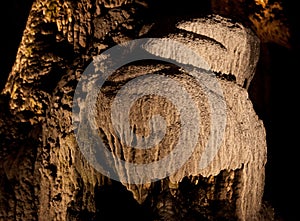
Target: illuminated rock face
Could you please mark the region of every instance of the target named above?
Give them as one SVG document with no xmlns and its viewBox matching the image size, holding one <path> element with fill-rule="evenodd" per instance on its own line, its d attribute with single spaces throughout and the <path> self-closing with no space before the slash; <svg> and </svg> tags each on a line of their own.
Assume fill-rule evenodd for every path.
<svg viewBox="0 0 300 221">
<path fill-rule="evenodd" d="M 143 151 L 129 149 L 119 141 L 111 122 L 111 110 L 109 109 L 114 97 L 124 84 L 135 78 L 149 74 L 167 76 L 185 88 L 199 112 L 199 121 L 192 122 L 190 127 L 199 125 L 199 137 L 196 141 L 195 150 L 185 163 L 169 176 L 152 183 L 132 184 L 122 183 L 133 195 L 134 199 L 150 212 L 154 218 L 169 220 L 205 218 L 209 220 L 221 218 L 228 220 L 236 219 L 245 220 L 259 220 L 264 184 L 264 168 L 266 161 L 266 147 L 264 126 L 255 113 L 248 97 L 247 88 L 252 79 L 259 54 L 259 41 L 250 31 L 239 24 L 219 16 L 191 19 L 181 19 L 169 24 L 166 30 L 164 21 L 142 25 L 136 12 L 141 6 L 129 2 L 117 1 L 73 3 L 68 1 L 61 6 L 55 1 L 37 1 L 33 6 L 14 66 L 3 93 L 8 97 L 1 99 L 1 107 L 6 107 L 10 110 L 1 112 L 1 144 L 4 148 L 1 154 L 1 179 L 0 218 L 6 220 L 101 220 L 105 213 L 105 204 L 102 200 L 103 192 L 108 191 L 111 186 L 121 188 L 113 181 L 99 173 L 84 157 L 75 139 L 72 108 L 73 97 L 77 82 L 91 59 L 114 44 L 141 37 L 157 37 L 175 40 L 189 47 L 205 60 L 211 71 L 216 72 L 215 80 L 220 87 L 222 93 L 221 100 L 226 106 L 224 132 L 221 138 L 220 147 L 210 162 L 203 167 L 199 166 L 207 143 L 210 139 L 213 110 L 207 94 L 189 73 L 171 64 L 151 61 L 127 65 L 118 70 L 103 86 L 103 93 L 98 96 L 96 121 L 100 134 L 116 156 L 135 163 L 148 163 L 167 156 L 173 149 L 181 132 L 180 112 L 173 103 L 161 96 L 150 96 L 139 99 L 131 109 L 130 120 L 137 133 L 146 136 L 149 131 L 148 121 L 154 113 L 161 115 L 167 123 L 166 136 L 162 143 L 149 151 L 146 159 Z M 164 56 L 171 48 L 155 47 L 144 47 L 150 54 Z M 182 148 L 190 142 L 195 140 L 185 140 L 182 144 Z M 132 174 L 122 170 L 129 178 Z M 150 124 L 150 128 L 156 129 L 155 124 Z M 79 122 L 79 126 L 91 122 Z M 136 28 L 141 31 L 130 31 Z M 109 163 L 119 162 L 113 160 Z"/>
<path fill-rule="evenodd" d="M 167 76 L 182 85 L 191 96 L 194 103 L 199 112 L 199 121 L 194 120 L 193 125 L 199 125 L 199 132 L 194 151 L 181 168 L 175 171 L 167 180 L 162 181 L 162 186 L 167 185 L 174 193 L 174 202 L 180 195 L 180 182 L 187 177 L 197 183 L 202 179 L 215 177 L 223 171 L 229 172 L 222 181 L 224 189 L 215 191 L 209 190 L 203 196 L 207 201 L 224 200 L 234 208 L 231 212 L 241 220 L 252 220 L 257 219 L 261 206 L 264 187 L 264 169 L 266 161 L 266 135 L 262 121 L 258 118 L 248 97 L 247 91 L 243 86 L 248 87 L 244 82 L 250 83 L 255 70 L 255 66 L 259 55 L 259 41 L 252 32 L 241 25 L 219 16 L 209 16 L 208 18 L 194 19 L 189 21 L 183 20 L 179 21 L 170 33 L 153 35 L 178 41 L 193 49 L 199 56 L 207 62 L 213 71 L 221 73 L 223 77 L 217 77 L 215 83 L 219 84 L 221 90 L 212 92 L 219 94 L 221 100 L 209 98 L 209 94 L 200 86 L 205 86 L 205 79 L 199 86 L 191 74 L 171 64 L 148 62 L 133 64 L 127 66 L 119 70 L 109 79 L 109 84 L 103 87 L 103 92 L 98 99 L 99 116 L 97 122 L 107 143 L 118 158 L 122 158 L 126 161 L 146 164 L 156 160 L 160 160 L 168 154 L 172 154 L 181 135 L 182 137 L 180 114 L 172 102 L 160 98 L 160 84 L 164 84 L 163 79 L 159 80 L 151 86 L 154 92 L 151 96 L 140 98 L 131 108 L 132 113 L 127 112 L 124 107 L 117 118 L 125 119 L 128 114 L 132 121 L 131 127 L 135 128 L 140 136 L 149 134 L 149 130 L 155 130 L 155 124 L 150 124 L 151 115 L 161 114 L 167 123 L 167 129 L 166 138 L 151 150 L 145 150 L 129 148 L 118 134 L 124 134 L 126 129 L 122 127 L 123 120 L 113 120 L 111 114 L 115 97 L 120 89 L 126 86 L 125 82 L 148 75 L 153 76 Z M 223 102 L 227 105 L 223 113 L 226 119 L 220 145 L 215 137 L 211 138 L 212 134 L 212 124 L 219 124 L 218 127 L 222 127 L 220 119 L 213 123 L 213 107 L 208 102 Z M 170 49 L 167 44 L 163 45 L 151 41 L 143 47 L 149 52 L 159 57 L 166 57 L 171 58 L 173 54 L 179 53 L 176 57 L 184 63 L 185 59 L 179 56 L 188 56 L 188 52 L 183 53 L 175 46 Z M 124 183 L 133 193 L 138 202 L 143 203 L 150 195 L 153 185 L 148 183 L 142 184 L 126 184 L 125 179 Z M 205 148 L 212 148 L 207 144 L 213 139 L 213 145 L 219 145 L 221 149 L 216 150 L 216 154 L 205 166 L 201 166 L 201 158 L 206 156 Z M 131 84 L 132 88 L 127 90 L 127 94 L 141 94 L 138 89 L 147 90 L 149 81 L 142 84 Z M 129 168 L 121 168 L 116 170 L 120 173 L 120 177 L 126 176 L 129 181 L 131 176 L 135 176 Z M 164 167 L 172 167 L 172 161 L 179 161 L 184 158 L 187 151 L 181 154 L 179 159 L 174 155 Z M 187 139 L 181 148 L 188 148 L 192 140 Z M 159 175 L 164 168 L 158 167 L 151 171 Z M 134 143 L 134 137 L 130 137 L 128 143 Z M 208 185 L 214 186 L 212 180 L 207 180 Z M 181 91 L 172 91 L 174 97 Z M 152 32 L 150 28 L 148 36 L 152 36 Z M 193 57 L 188 62 L 193 63 Z M 117 158 L 114 164 L 119 164 Z M 216 198 L 211 195 L 218 194 Z M 114 122 L 121 124 L 116 126 Z M 212 149 L 210 154 L 214 154 Z M 141 177 L 145 175 L 141 172 Z M 182 197 L 182 201 L 187 200 Z"/>
</svg>

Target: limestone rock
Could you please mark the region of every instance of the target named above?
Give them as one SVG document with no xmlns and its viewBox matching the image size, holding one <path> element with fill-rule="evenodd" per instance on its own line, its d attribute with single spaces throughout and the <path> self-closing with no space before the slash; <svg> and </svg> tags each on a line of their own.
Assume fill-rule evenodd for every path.
<svg viewBox="0 0 300 221">
<path fill-rule="evenodd" d="M 0 192 L 0 220 L 95 220 L 103 218 L 107 202 L 111 197 L 101 198 L 112 186 L 121 191 L 114 195 L 118 200 L 125 187 L 133 193 L 135 200 L 155 214 L 155 218 L 175 219 L 180 218 L 187 220 L 196 216 L 210 220 L 215 218 L 236 219 L 256 218 L 260 206 L 264 179 L 264 166 L 266 159 L 265 133 L 262 123 L 255 114 L 245 88 L 250 83 L 256 63 L 258 54 L 257 47 L 258 43 L 253 34 L 239 24 L 231 24 L 229 20 L 219 17 L 183 20 L 169 28 L 161 29 L 157 34 L 162 37 L 179 41 L 190 46 L 206 60 L 216 74 L 224 95 L 222 100 L 226 105 L 226 125 L 220 150 L 209 166 L 204 168 L 199 168 L 197 163 L 209 137 L 212 112 L 208 108 L 210 104 L 204 91 L 187 72 L 165 63 L 133 64 L 120 69 L 104 88 L 108 92 L 98 96 L 102 103 L 110 104 L 115 93 L 125 82 L 139 75 L 155 74 L 166 75 L 184 86 L 195 102 L 201 118 L 200 138 L 194 155 L 175 173 L 164 179 L 141 185 L 125 183 L 121 186 L 97 171 L 83 156 L 74 135 L 75 125 L 72 125 L 72 108 L 74 91 L 82 73 L 93 57 L 115 44 L 140 37 L 156 37 L 153 33 L 157 24 L 146 24 L 148 30 L 140 30 L 142 9 L 133 1 L 104 1 L 92 0 L 74 1 L 36 0 L 32 7 L 16 59 L 15 63 L 0 97 L 1 113 Z M 167 156 L 176 141 L 171 135 L 178 135 L 180 128 L 180 118 L 173 104 L 160 97 L 148 100 L 143 98 L 136 103 L 131 116 L 138 133 L 147 135 L 147 119 L 153 113 L 161 113 L 169 124 L 166 131 L 171 133 L 165 140 L 161 150 L 155 149 L 150 157 L 144 159 L 142 151 L 128 151 L 115 139 L 110 122 L 108 109 L 102 110 L 103 105 L 99 106 L 98 126 L 102 135 L 106 135 L 109 148 L 118 155 L 131 161 L 148 163 L 163 156 Z M 127 196 L 126 201 L 122 206 L 130 202 L 138 208 Z M 230 41 L 231 36 L 240 43 L 236 44 Z M 151 51 L 148 46 L 149 53 L 155 54 L 157 50 Z M 116 212 L 116 200 L 112 206 Z M 156 100 L 160 105 L 155 106 Z"/>
<path fill-rule="evenodd" d="M 168 39 L 179 41 L 191 48 L 211 66 L 213 71 L 225 74 L 232 74 L 236 77 L 231 80 L 220 76 L 216 78 L 222 92 L 216 100 L 209 100 L 205 90 L 199 86 L 188 72 L 169 64 L 137 63 L 120 69 L 112 76 L 106 80 L 110 83 L 102 88 L 103 92 L 98 98 L 97 115 L 96 125 L 100 128 L 103 138 L 115 156 L 110 163 L 119 165 L 119 159 L 139 164 L 151 164 L 151 162 L 162 160 L 175 149 L 181 135 L 180 127 L 186 123 L 181 122 L 180 113 L 175 104 L 159 96 L 155 97 L 162 88 L 167 88 L 174 97 L 180 92 L 164 83 L 163 79 L 152 82 L 153 96 L 142 97 L 131 106 L 132 113 L 125 108 L 116 115 L 112 115 L 114 98 L 126 83 L 142 76 L 166 76 L 182 85 L 191 96 L 199 113 L 200 119 L 194 116 L 193 126 L 200 124 L 199 141 L 195 135 L 196 147 L 191 155 L 185 156 L 187 151 L 181 153 L 179 158 L 175 153 L 164 166 L 172 168 L 177 166 L 175 162 L 180 162 L 181 158 L 188 159 L 169 178 L 166 185 L 175 191 L 185 177 L 215 177 L 223 171 L 234 171 L 239 174 L 237 180 L 239 186 L 236 191 L 229 188 L 219 197 L 230 202 L 235 208 L 235 215 L 242 220 L 253 220 L 258 219 L 264 187 L 264 169 L 266 162 L 266 136 L 263 123 L 256 115 L 246 89 L 241 86 L 249 84 L 254 73 L 259 54 L 259 41 L 251 31 L 240 24 L 232 23 L 227 19 L 217 16 L 189 21 L 182 21 L 177 24 L 177 28 L 186 30 L 190 34 L 182 36 L 180 32 L 165 35 L 165 41 L 160 44 L 155 40 L 144 45 L 144 49 L 152 54 L 166 58 L 179 57 L 179 63 L 186 61 L 184 57 L 188 53 L 180 51 L 177 47 L 165 47 Z M 218 145 L 218 139 L 214 137 L 212 128 L 213 120 L 212 116 L 214 111 L 209 102 L 226 103 L 226 124 L 220 147 L 216 152 L 216 156 L 204 166 L 200 167 L 201 157 L 206 157 L 214 154 L 213 149 L 210 153 L 205 152 L 209 142 L 213 145 Z M 129 146 L 135 143 L 138 136 L 148 136 L 151 131 L 159 128 L 156 124 L 150 121 L 152 115 L 160 114 L 167 123 L 166 130 L 166 136 L 161 142 L 151 149 L 135 149 Z M 127 183 L 126 179 L 122 182 L 131 191 L 138 202 L 143 203 L 151 194 L 153 187 L 149 182 L 138 184 Z M 130 169 L 121 165 L 114 171 L 121 177 L 126 177 L 129 181 L 131 176 L 138 176 L 143 177 L 147 170 L 136 171 L 137 175 Z M 130 84 L 132 88 L 126 92 L 133 95 L 141 95 L 149 86 L 146 80 L 144 84 Z M 135 128 L 136 135 L 126 135 L 126 126 L 121 125 L 127 114 L 131 121 L 130 127 Z M 159 176 L 164 169 L 160 167 L 153 167 L 150 174 Z M 186 139 L 184 143 L 180 143 L 181 148 L 188 148 L 190 140 Z M 187 64 L 192 65 L 196 63 L 197 59 L 189 58 Z M 128 143 L 123 141 L 122 136 L 130 136 Z M 121 123 L 116 126 L 113 122 Z M 199 34 L 203 38 L 196 38 Z M 181 105 L 185 105 L 181 99 Z M 176 52 L 181 54 L 175 56 Z M 215 94 L 221 91 L 214 91 Z"/>
</svg>

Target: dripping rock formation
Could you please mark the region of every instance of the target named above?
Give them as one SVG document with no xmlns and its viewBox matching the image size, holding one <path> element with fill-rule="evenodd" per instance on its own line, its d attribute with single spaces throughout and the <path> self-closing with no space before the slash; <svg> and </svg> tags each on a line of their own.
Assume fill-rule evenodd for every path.
<svg viewBox="0 0 300 221">
<path fill-rule="evenodd" d="M 247 91 L 254 74 L 259 56 L 259 47 L 260 41 L 252 31 L 239 23 L 214 14 L 195 18 L 169 18 L 149 21 L 143 17 L 148 12 L 147 4 L 133 1 L 93 0 L 71 1 L 47 0 L 38 0 L 33 3 L 18 51 L 15 63 L 1 94 L 0 169 L 0 220 L 90 220 L 113 219 L 119 216 L 116 211 L 120 211 L 124 219 L 143 220 L 271 220 L 273 214 L 267 209 L 262 199 L 264 188 L 266 156 L 266 135 L 263 123 L 256 114 Z M 145 96 L 135 102 L 129 115 L 132 127 L 136 129 L 137 134 L 147 135 L 150 126 L 155 130 L 155 124 L 147 124 L 153 114 L 160 114 L 167 123 L 165 138 L 151 150 L 135 150 L 129 148 L 119 140 L 112 123 L 110 107 L 119 90 L 130 80 L 147 75 L 158 75 L 167 77 L 182 85 L 190 96 L 199 114 L 201 121 L 194 121 L 192 125 L 200 125 L 199 136 L 192 155 L 173 174 L 154 181 L 138 184 L 125 182 L 118 182 L 100 173 L 86 158 L 80 149 L 74 132 L 80 127 L 87 127 L 96 122 L 96 126 L 107 147 L 115 158 L 108 163 L 114 164 L 121 158 L 126 161 L 145 164 L 167 156 L 175 147 L 182 125 L 180 115 L 174 104 L 160 96 Z M 101 53 L 113 46 L 136 38 L 161 38 L 175 40 L 189 47 L 205 60 L 222 92 L 221 100 L 216 100 L 226 105 L 224 132 L 220 144 L 220 148 L 209 164 L 202 168 L 198 165 L 205 150 L 205 145 L 210 139 L 213 110 L 205 92 L 187 71 L 167 62 L 149 61 L 130 63 L 119 69 L 108 78 L 97 98 L 96 115 L 95 122 L 79 121 L 72 112 L 74 93 L 79 80 L 89 64 Z M 145 45 L 144 49 L 151 55 L 167 57 L 176 53 L 157 45 Z M 122 168 L 116 172 L 122 171 L 129 179 L 132 174 Z M 187 60 L 183 52 L 181 60 Z M 183 142 L 181 148 L 188 144 Z"/>
</svg>

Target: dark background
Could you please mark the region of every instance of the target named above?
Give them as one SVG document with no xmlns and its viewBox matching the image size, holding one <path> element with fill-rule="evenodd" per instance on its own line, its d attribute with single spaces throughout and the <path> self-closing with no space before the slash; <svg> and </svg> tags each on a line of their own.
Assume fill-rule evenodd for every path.
<svg viewBox="0 0 300 221">
<path fill-rule="evenodd" d="M 262 53 L 257 69 L 257 72 L 251 84 L 249 91 L 249 95 L 258 114 L 264 122 L 267 131 L 268 159 L 266 170 L 266 175 L 265 200 L 271 204 L 275 209 L 276 215 L 279 220 L 300 220 L 300 216 L 298 214 L 299 200 L 299 163 L 298 150 L 300 147 L 298 140 L 300 138 L 299 131 L 299 113 L 298 109 L 299 97 L 299 90 L 298 76 L 300 73 L 298 66 L 300 64 L 298 52 L 299 52 L 299 27 L 300 13 L 296 5 L 297 1 L 284 1 L 284 9 L 290 26 L 291 34 L 291 48 L 287 48 L 273 43 L 268 43 L 263 46 L 267 48 L 267 53 Z M 2 90 L 13 65 L 19 44 L 25 27 L 28 14 L 33 0 L 10 0 L 2 4 L 1 11 L 1 33 L 0 62 L 0 91 Z M 153 3 L 156 8 L 156 13 L 162 13 L 183 14 L 194 14 L 199 12 L 199 8 L 191 7 L 190 0 L 185 1 L 185 6 L 175 8 L 170 10 L 170 1 L 162 1 Z M 171 3 L 175 4 L 176 0 Z"/>
</svg>

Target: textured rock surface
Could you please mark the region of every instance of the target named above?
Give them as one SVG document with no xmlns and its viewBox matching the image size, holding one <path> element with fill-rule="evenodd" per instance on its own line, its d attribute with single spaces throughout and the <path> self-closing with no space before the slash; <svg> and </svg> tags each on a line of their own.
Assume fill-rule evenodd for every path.
<svg viewBox="0 0 300 221">
<path fill-rule="evenodd" d="M 207 110 L 209 105 L 205 104 L 205 95 L 198 86 L 190 82 L 191 80 L 186 73 L 175 73 L 174 69 L 169 70 L 166 68 L 153 73 L 157 73 L 173 74 L 172 77 L 180 82 L 187 87 L 189 92 L 197 102 L 197 106 L 202 109 L 201 124 L 202 128 L 199 142 L 192 157 L 182 168 L 169 178 L 170 182 L 168 185 L 178 186 L 184 177 L 193 177 L 192 179 L 200 175 L 205 177 L 216 176 L 223 170 L 230 171 L 240 170 L 237 180 L 240 186 L 237 191 L 229 188 L 223 193 L 224 201 L 228 195 L 238 210 L 237 214 L 246 219 L 254 219 L 253 216 L 259 211 L 262 200 L 262 196 L 264 187 L 264 166 L 266 162 L 266 150 L 265 133 L 263 125 L 256 115 L 250 102 L 246 91 L 232 82 L 221 81 L 222 88 L 227 106 L 227 123 L 222 145 L 217 155 L 209 166 L 201 170 L 198 165 L 209 136 L 210 114 Z M 145 155 L 154 157 L 154 160 L 158 160 L 167 153 L 172 151 L 176 143 L 176 139 L 180 134 L 178 126 L 171 126 L 168 131 L 170 134 L 166 140 L 152 153 L 144 153 L 141 151 L 130 151 L 122 150 L 122 144 L 118 140 L 110 121 L 110 109 L 101 108 L 101 116 L 98 123 L 104 133 L 107 140 L 115 154 L 119 157 L 123 157 L 127 161 L 148 163 L 144 160 Z M 176 115 L 168 103 L 160 102 L 156 100 L 160 107 L 153 106 L 153 113 L 164 112 L 163 116 L 165 116 L 170 125 L 176 125 Z M 136 123 L 131 126 L 138 128 L 145 128 L 138 119 L 143 115 L 147 119 L 146 113 L 149 108 L 149 98 L 141 101 L 136 106 L 137 113 L 130 115 Z M 142 203 L 146 198 L 151 189 L 149 185 L 130 185 L 128 186 L 133 192 L 136 199 Z M 121 71 L 129 75 L 131 79 L 137 73 L 141 73 L 141 67 L 134 66 Z M 111 96 L 101 97 L 101 106 L 107 107 L 111 105 L 112 100 L 111 93 L 108 94 Z M 147 73 L 155 68 L 151 66 L 145 66 L 143 72 Z M 114 88 L 103 88 L 108 91 L 119 91 Z M 238 194 L 237 198 L 231 199 L 233 194 Z M 231 185 L 224 181 L 224 185 Z M 129 170 L 127 176 L 131 175 Z M 158 175 L 160 171 L 156 171 Z"/>
<path fill-rule="evenodd" d="M 90 0 L 74 1 L 54 1 L 38 0 L 33 5 L 14 66 L 0 98 L 1 106 L 1 141 L 0 220 L 95 220 L 105 217 L 105 203 L 101 197 L 108 201 L 109 196 L 105 198 L 103 192 L 111 193 L 109 188 L 116 188 L 116 202 L 122 195 L 122 187 L 95 171 L 82 156 L 76 143 L 71 122 L 73 93 L 81 73 L 94 56 L 115 44 L 141 36 L 153 36 L 152 25 L 141 20 L 146 5 L 127 1 L 94 1 Z M 168 179 L 141 186 L 131 185 L 127 187 L 144 208 L 148 208 L 155 218 L 160 219 L 175 220 L 179 217 L 185 220 L 200 218 L 211 220 L 224 218 L 228 220 L 256 216 L 260 207 L 264 179 L 265 149 L 265 136 L 263 125 L 254 112 L 246 90 L 242 86 L 248 85 L 254 70 L 257 52 L 254 36 L 241 26 L 237 24 L 243 31 L 241 35 L 242 45 L 253 45 L 253 59 L 248 60 L 250 65 L 243 75 L 240 71 L 248 61 L 241 64 L 235 64 L 234 69 L 227 66 L 219 67 L 220 62 L 216 59 L 208 59 L 213 67 L 218 73 L 228 107 L 233 109 L 228 111 L 226 133 L 222 148 L 212 165 L 199 173 L 192 160 L 176 174 Z M 224 60 L 224 64 L 230 63 L 221 53 L 230 53 L 234 61 L 244 60 L 251 52 L 238 47 L 242 52 L 239 58 L 231 49 L 231 45 L 209 32 L 197 33 L 199 21 L 202 26 L 209 20 L 203 20 L 185 20 L 178 24 L 181 30 L 172 25 L 173 32 L 170 37 L 193 43 L 202 52 L 213 47 Z M 190 79 L 178 69 L 174 77 L 186 85 Z M 179 31 L 189 32 L 185 39 L 175 33 Z M 158 70 L 168 73 L 168 65 L 163 64 Z M 143 72 L 148 72 L 152 67 L 142 67 Z M 192 94 L 196 93 L 197 86 L 190 88 Z M 167 29 L 157 34 L 167 36 Z M 131 66 L 128 72 L 135 70 L 139 66 Z M 199 106 L 207 104 L 199 100 Z M 133 208 L 141 208 L 132 202 Z M 204 111 L 204 116 L 210 115 Z M 200 39 L 193 40 L 195 36 Z M 226 26 L 230 23 L 227 19 Z M 248 82 L 244 85 L 246 78 Z"/>
<path fill-rule="evenodd" d="M 237 217 L 244 220 L 256 220 L 261 207 L 264 184 L 264 168 L 266 161 L 266 135 L 262 121 L 257 118 L 247 92 L 242 86 L 246 79 L 251 80 L 259 54 L 259 41 L 250 31 L 243 28 L 238 24 L 234 24 L 223 18 L 217 16 L 195 21 L 181 21 L 177 26 L 179 31 L 167 35 L 168 38 L 183 42 L 194 50 L 211 65 L 213 70 L 223 73 L 233 73 L 232 82 L 225 78 L 218 78 L 222 89 L 227 107 L 227 122 L 222 145 L 216 156 L 208 167 L 199 168 L 199 163 L 203 152 L 208 141 L 211 115 L 206 95 L 199 85 L 195 84 L 189 75 L 171 66 L 165 65 L 132 65 L 119 71 L 110 81 L 111 83 L 102 89 L 108 94 L 99 97 L 100 109 L 101 116 L 98 120 L 98 124 L 113 152 L 120 158 L 124 157 L 126 161 L 147 163 L 144 158 L 146 154 L 156 160 L 173 150 L 180 133 L 177 125 L 179 121 L 176 114 L 168 102 L 159 101 L 156 97 L 157 105 L 150 109 L 154 114 L 161 113 L 167 119 L 170 135 L 150 153 L 132 149 L 128 152 L 126 146 L 118 139 L 110 117 L 111 109 L 107 108 L 111 106 L 114 99 L 114 95 L 125 82 L 145 74 L 163 74 L 175 79 L 183 85 L 191 96 L 202 114 L 201 119 L 201 137 L 190 160 L 167 181 L 169 187 L 177 188 L 184 177 L 191 177 L 196 179 L 200 175 L 204 177 L 216 176 L 222 171 L 240 171 L 231 173 L 238 174 L 236 180 L 239 184 L 238 190 L 234 190 L 229 187 L 233 184 L 228 181 L 224 181 L 227 190 L 219 196 L 224 200 L 228 200 L 234 206 Z M 132 127 L 142 130 L 149 127 L 141 122 L 147 122 L 149 111 L 149 97 L 139 101 L 132 109 L 137 111 L 130 115 L 134 122 Z M 141 203 L 145 201 L 153 187 L 149 184 L 143 185 L 135 185 L 131 184 L 127 187 L 134 193 L 134 197 Z M 174 53 L 161 45 L 153 46 L 150 41 L 151 48 L 144 47 L 151 53 L 169 58 Z M 188 31 L 184 37 L 180 31 L 181 27 Z M 161 81 L 151 87 L 158 88 Z M 130 171 L 122 172 L 131 177 Z M 140 88 L 147 88 L 146 84 Z M 132 91 L 139 90 L 133 87 Z M 119 135 L 124 133 L 118 130 Z M 219 40 L 223 43 L 221 48 Z M 149 30 L 149 36 L 153 33 Z M 125 111 L 121 114 L 129 114 Z M 170 93 L 176 94 L 176 91 Z"/>
<path fill-rule="evenodd" d="M 208 19 L 196 19 L 192 21 L 182 22 L 177 25 L 178 28 L 213 39 L 223 47 L 223 52 L 218 52 L 221 50 L 210 50 L 209 46 L 203 50 L 201 46 L 199 47 L 200 53 L 210 65 L 211 69 L 216 72 L 220 72 L 224 74 L 230 74 L 234 76 L 238 85 L 248 88 L 249 85 L 255 72 L 256 66 L 259 56 L 259 40 L 250 29 L 244 27 L 240 24 L 231 22 L 221 17 L 213 16 Z"/>
<path fill-rule="evenodd" d="M 123 33 L 130 35 L 131 31 L 123 27 L 121 22 L 118 24 L 111 22 L 104 27 L 110 32 L 93 37 L 92 32 L 94 28 L 93 20 L 104 18 L 117 19 L 121 20 L 130 26 L 133 19 L 130 7 L 134 7 L 137 11 L 139 6 L 123 4 L 123 8 L 119 7 L 122 1 L 105 1 L 64 1 L 34 1 L 17 55 L 15 64 L 9 76 L 1 97 L 1 148 L 1 197 L 1 204 L 0 220 L 81 220 L 85 218 L 92 220 L 96 217 L 95 189 L 103 183 L 110 184 L 98 173 L 94 173 L 92 168 L 83 160 L 72 135 L 71 120 L 72 94 L 76 85 L 76 80 L 93 54 L 98 53 L 113 43 L 112 36 L 124 29 Z M 122 11 L 128 11 L 126 21 L 119 17 Z M 104 39 L 98 41 L 100 37 Z"/>
</svg>

